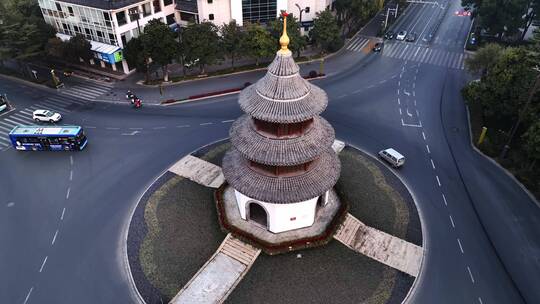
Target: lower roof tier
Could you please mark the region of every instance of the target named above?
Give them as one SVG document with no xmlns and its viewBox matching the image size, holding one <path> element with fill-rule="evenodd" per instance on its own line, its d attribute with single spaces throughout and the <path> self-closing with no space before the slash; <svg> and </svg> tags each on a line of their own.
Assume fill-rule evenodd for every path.
<svg viewBox="0 0 540 304">
<path fill-rule="evenodd" d="M 292 177 L 272 177 L 260 174 L 249 168 L 249 160 L 245 159 L 240 152 L 233 148 L 227 152 L 223 160 L 222 167 L 223 173 L 228 183 L 234 188 L 246 196 L 265 202 L 277 204 L 285 204 L 305 201 L 320 196 L 335 185 L 340 175 L 340 171 L 341 167 L 339 159 L 334 151 L 330 148 L 323 152 L 317 160 L 315 165 L 307 172 L 301 175 Z"/>
<path fill-rule="evenodd" d="M 335 136 L 332 126 L 324 119 L 318 116 L 315 117 L 313 123 L 309 128 L 306 133 L 295 138 L 283 139 L 274 139 L 263 136 L 256 131 L 252 119 L 248 115 L 244 115 L 235 121 L 230 130 L 231 141 L 233 145 L 245 158 L 265 165 L 284 166 L 291 166 L 307 162 L 316 158 L 322 153 L 332 146 Z"/>
</svg>

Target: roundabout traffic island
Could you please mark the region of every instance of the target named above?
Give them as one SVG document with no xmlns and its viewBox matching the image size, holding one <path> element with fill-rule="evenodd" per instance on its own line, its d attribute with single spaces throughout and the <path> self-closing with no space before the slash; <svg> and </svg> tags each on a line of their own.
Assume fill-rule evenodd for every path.
<svg viewBox="0 0 540 304">
<path fill-rule="evenodd" d="M 206 187 L 192 180 L 204 180 L 191 176 L 179 176 L 176 164 L 158 179 L 144 194 L 133 215 L 128 235 L 128 257 L 135 284 L 146 303 L 167 303 L 189 284 L 220 249 L 230 229 L 225 230 L 218 219 L 221 213 L 215 198 L 228 191 L 231 199 L 230 188 L 223 184 L 218 187 Z M 278 255 L 260 254 L 236 286 L 227 295 L 226 303 L 313 303 L 313 298 L 322 303 L 401 303 L 413 285 L 415 277 L 387 265 L 357 251 L 353 247 L 336 240 L 336 235 L 343 231 L 349 219 L 337 216 L 339 220 L 326 239 L 317 244 L 322 246 L 290 252 L 288 247 Z M 406 242 L 421 246 L 422 236 L 420 220 L 413 200 L 407 189 L 387 166 L 355 148 L 347 146 L 338 155 L 343 168 L 333 193 L 348 209 L 344 211 L 344 215 L 352 215 L 367 226 L 396 237 Z M 202 160 L 208 165 L 221 166 L 223 157 L 231 145 L 229 141 L 221 141 L 198 150 L 188 156 Z M 369 242 L 364 231 L 358 229 L 352 238 L 359 243 Z M 210 185 L 217 179 L 214 173 L 209 172 L 207 181 Z M 260 245 L 239 235 L 238 238 L 256 246 Z M 300 241 L 297 249 L 308 247 Z M 192 173 L 198 169 L 191 166 Z"/>
<path fill-rule="evenodd" d="M 148 303 L 249 303 L 313 303 L 314 299 L 321 303 L 402 303 L 419 273 L 423 258 L 421 227 L 412 197 L 396 175 L 379 161 L 335 139 L 335 133 L 330 123 L 320 116 L 328 104 L 328 97 L 323 90 L 303 79 L 288 47 L 289 39 L 286 32 L 286 12 L 280 48 L 264 77 L 239 92 L 239 106 L 246 113 L 231 124 L 230 140 L 213 144 L 179 160 L 147 190 L 135 211 L 128 235 L 128 257 L 137 289 Z"/>
</svg>

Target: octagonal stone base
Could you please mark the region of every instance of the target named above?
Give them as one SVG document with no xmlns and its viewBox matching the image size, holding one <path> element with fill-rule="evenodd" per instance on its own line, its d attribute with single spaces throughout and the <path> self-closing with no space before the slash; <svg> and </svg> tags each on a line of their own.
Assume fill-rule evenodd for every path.
<svg viewBox="0 0 540 304">
<path fill-rule="evenodd" d="M 312 247 L 320 246 L 329 242 L 346 214 L 347 206 L 341 202 L 334 190 L 330 190 L 329 194 L 328 203 L 323 207 L 319 207 L 316 212 L 315 221 L 312 226 L 279 233 L 273 233 L 255 222 L 242 219 L 237 204 L 234 189 L 227 184 L 223 184 L 215 193 L 215 197 L 221 226 L 225 231 L 230 232 L 237 237 L 261 249 L 266 253 L 272 255 Z"/>
</svg>

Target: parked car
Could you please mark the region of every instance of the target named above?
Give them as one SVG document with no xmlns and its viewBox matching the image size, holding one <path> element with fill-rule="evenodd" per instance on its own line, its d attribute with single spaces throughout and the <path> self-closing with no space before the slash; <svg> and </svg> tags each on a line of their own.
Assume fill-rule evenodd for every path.
<svg viewBox="0 0 540 304">
<path fill-rule="evenodd" d="M 389 149 L 382 150 L 378 153 L 380 157 L 389 163 L 394 167 L 397 168 L 401 166 L 405 163 L 405 157 L 395 150 L 391 148 L 387 148 Z"/>
<path fill-rule="evenodd" d="M 396 39 L 396 40 L 403 41 L 407 35 L 407 31 L 403 31 L 405 30 L 401 31 L 397 34 Z"/>
<path fill-rule="evenodd" d="M 417 37 L 416 33 L 412 32 L 413 33 L 409 33 L 406 37 L 405 40 L 408 42 L 413 42 L 415 41 Z"/>
<path fill-rule="evenodd" d="M 382 50 L 383 44 L 382 42 L 379 42 L 375 43 L 375 44 L 372 50 L 374 52 L 380 52 Z"/>
<path fill-rule="evenodd" d="M 394 38 L 395 34 L 393 31 L 390 30 L 388 31 L 384 34 L 384 39 L 390 40 Z"/>
<path fill-rule="evenodd" d="M 61 114 L 47 110 L 35 110 L 33 113 L 33 119 L 37 122 L 50 122 L 52 123 L 60 121 L 62 118 Z"/>
</svg>

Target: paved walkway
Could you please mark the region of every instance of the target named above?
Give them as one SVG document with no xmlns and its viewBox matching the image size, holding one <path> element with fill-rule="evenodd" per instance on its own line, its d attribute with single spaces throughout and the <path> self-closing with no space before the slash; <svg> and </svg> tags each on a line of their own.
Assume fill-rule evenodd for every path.
<svg viewBox="0 0 540 304">
<path fill-rule="evenodd" d="M 175 304 L 190 303 L 188 304 L 201 303 L 222 303 L 232 291 L 248 271 L 257 258 L 261 251 L 248 244 L 241 241 L 228 234 L 223 242 L 216 252 L 183 288 L 173 299 L 170 303 Z"/>
<path fill-rule="evenodd" d="M 423 256 L 423 248 L 366 225 L 350 214 L 347 214 L 345 221 L 334 236 L 334 238 L 354 250 L 378 261 L 386 265 L 406 273 L 414 277 L 418 276 Z"/>
<path fill-rule="evenodd" d="M 178 175 L 189 179 L 206 187 L 217 188 L 223 184 L 225 180 L 220 167 L 191 155 L 187 155 L 172 166 L 169 171 Z"/>
</svg>

